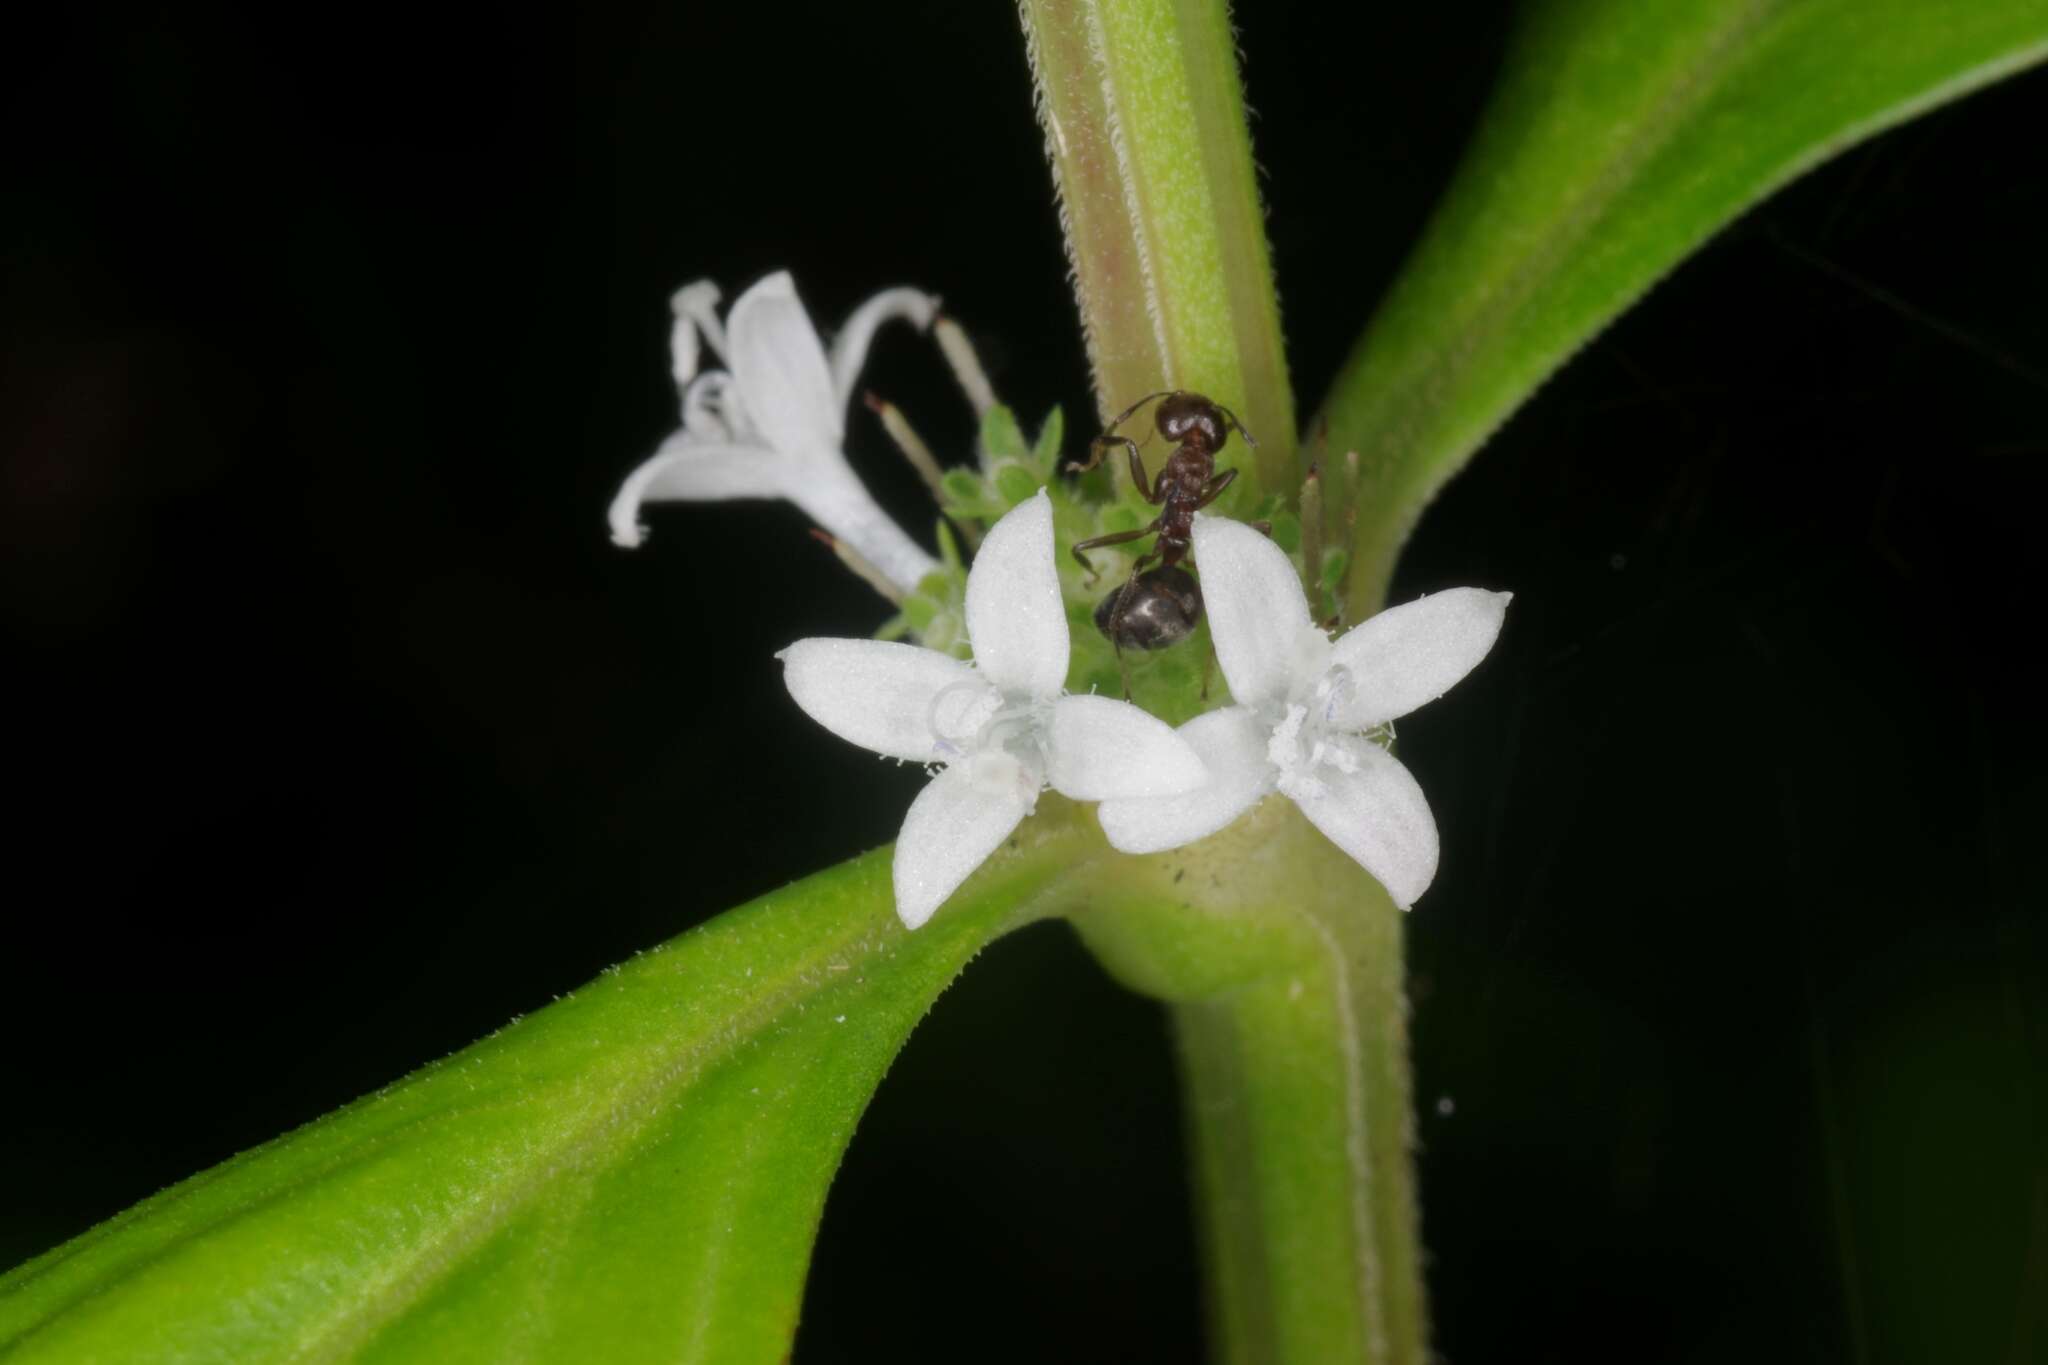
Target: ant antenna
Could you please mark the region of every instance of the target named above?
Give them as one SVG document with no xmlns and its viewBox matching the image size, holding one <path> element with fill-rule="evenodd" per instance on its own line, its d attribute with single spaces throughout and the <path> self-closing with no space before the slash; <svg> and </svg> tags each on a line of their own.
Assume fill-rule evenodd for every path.
<svg viewBox="0 0 2048 1365">
<path fill-rule="evenodd" d="M 1231 427 L 1244 439 L 1248 446 L 1256 451 L 1257 443 L 1255 438 L 1252 434 L 1230 410 L 1218 404 L 1214 406 L 1224 417 Z"/>
<path fill-rule="evenodd" d="M 1143 407 L 1154 400 L 1171 396 L 1176 390 L 1154 391 L 1140 398 L 1107 423 L 1104 429 L 1105 436 L 1113 433 Z M 1150 434 L 1146 438 L 1149 442 Z"/>
</svg>

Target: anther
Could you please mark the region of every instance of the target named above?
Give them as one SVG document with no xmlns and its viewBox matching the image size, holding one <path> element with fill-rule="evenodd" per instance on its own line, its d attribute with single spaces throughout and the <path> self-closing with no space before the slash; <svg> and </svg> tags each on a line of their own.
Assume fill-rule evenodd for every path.
<svg viewBox="0 0 2048 1365">
<path fill-rule="evenodd" d="M 1314 612 L 1320 606 L 1323 552 L 1323 527 L 1324 509 L 1320 462 L 1311 464 L 1301 492 L 1300 506 L 1302 567 L 1306 591 Z"/>
</svg>

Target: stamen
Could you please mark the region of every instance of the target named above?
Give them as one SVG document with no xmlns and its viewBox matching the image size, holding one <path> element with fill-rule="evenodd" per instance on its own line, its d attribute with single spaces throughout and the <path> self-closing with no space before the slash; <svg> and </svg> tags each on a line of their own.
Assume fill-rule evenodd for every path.
<svg viewBox="0 0 2048 1365">
<path fill-rule="evenodd" d="M 978 418 L 982 417 L 997 404 L 996 396 L 971 342 L 962 328 L 948 316 L 941 315 L 933 325 L 933 333 L 945 358 Z"/>
<path fill-rule="evenodd" d="M 1361 496 L 1360 456 L 1356 449 L 1347 450 L 1344 458 L 1345 472 L 1345 483 L 1341 493 L 1344 516 L 1343 549 L 1348 561 L 1355 561 L 1357 554 L 1357 511 Z M 1348 620 L 1348 589 L 1351 577 L 1348 571 L 1340 578 L 1334 591 L 1340 626 Z"/>
<path fill-rule="evenodd" d="M 935 501 L 944 508 L 943 474 L 934 453 L 898 407 L 868 391 L 863 393 L 863 402 L 879 419 L 885 431 L 931 492 Z M 951 522 L 970 549 L 977 548 L 982 540 L 981 528 L 962 518 Z"/>
<path fill-rule="evenodd" d="M 1311 464 L 1303 485 L 1300 502 L 1302 568 L 1306 592 L 1312 605 L 1312 613 L 1320 607 L 1323 549 L 1323 526 L 1324 510 L 1320 466 L 1319 462 Z"/>
<path fill-rule="evenodd" d="M 844 566 L 895 606 L 901 606 L 905 595 L 877 569 L 842 540 L 821 529 L 812 528 L 810 534 L 830 549 Z"/>
<path fill-rule="evenodd" d="M 1317 692 L 1322 705 L 1321 725 L 1332 725 L 1339 710 L 1353 701 L 1356 691 L 1356 679 L 1347 667 L 1339 666 L 1330 670 L 1318 685 Z"/>
<path fill-rule="evenodd" d="M 870 391 L 863 391 L 863 404 L 879 418 L 885 431 L 933 494 L 936 501 L 943 499 L 942 472 L 935 456 L 929 446 L 915 430 L 898 407 Z"/>
</svg>

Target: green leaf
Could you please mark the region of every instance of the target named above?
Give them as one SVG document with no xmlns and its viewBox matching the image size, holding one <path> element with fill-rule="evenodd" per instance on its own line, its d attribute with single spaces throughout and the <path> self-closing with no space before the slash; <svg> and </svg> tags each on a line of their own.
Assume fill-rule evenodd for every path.
<svg viewBox="0 0 2048 1365">
<path fill-rule="evenodd" d="M 953 577 L 964 571 L 957 539 L 952 528 L 946 520 L 942 518 L 935 523 L 935 537 L 940 556 L 941 569 L 921 580 L 919 586 L 920 590 L 927 590 L 936 576 L 941 588 Z"/>
<path fill-rule="evenodd" d="M 995 520 L 1006 509 L 981 476 L 967 469 L 956 468 L 947 470 L 942 477 L 943 506 L 947 515 L 956 519 L 981 520 Z"/>
<path fill-rule="evenodd" d="M 1302 525 L 1299 517 L 1291 511 L 1280 510 L 1273 513 L 1270 518 L 1269 532 L 1272 540 L 1290 555 L 1298 553 L 1301 547 L 1302 535 Z"/>
<path fill-rule="evenodd" d="M 1228 11 L 1224 0 L 1023 0 L 1020 10 L 1055 180 L 1101 417 L 1104 421 L 1150 391 L 1175 388 L 1197 389 L 1238 413 L 1260 442 L 1241 467 L 1253 486 L 1293 488 L 1295 433 L 1293 405 Z"/>
<path fill-rule="evenodd" d="M 984 467 L 992 468 L 1001 462 L 1026 460 L 1030 457 L 1031 449 L 1013 412 L 1005 405 L 992 406 L 983 416 L 980 431 L 980 438 Z"/>
<path fill-rule="evenodd" d="M 986 488 L 979 476 L 966 469 L 948 469 L 943 476 L 943 489 L 949 502 L 966 503 L 986 500 Z"/>
<path fill-rule="evenodd" d="M 902 615 L 912 631 L 922 633 L 930 627 L 941 608 L 941 602 L 920 591 L 907 596 L 902 605 Z"/>
<path fill-rule="evenodd" d="M 1330 448 L 1362 453 L 1364 482 L 1355 494 L 1360 523 L 1350 595 L 1358 615 L 1382 601 L 1395 555 L 1426 503 L 1518 405 L 1576 349 L 1726 222 L 1808 168 L 1881 130 L 2048 56 L 2048 4 L 2035 0 L 1552 0 L 1535 6 L 1512 49 L 1502 83 L 1450 189 L 1389 297 L 1339 374 L 1326 403 Z"/>
<path fill-rule="evenodd" d="M 1032 463 L 1043 479 L 1049 481 L 1056 472 L 1056 467 L 1061 455 L 1064 438 L 1064 421 L 1062 408 L 1056 405 L 1049 412 L 1040 429 L 1032 454 Z"/>
<path fill-rule="evenodd" d="M 888 849 L 870 854 L 745 906 L 634 960 L 480 1043 L 310 1126 L 199 1175 L 0 1279 L 0 1355 L 12 1365 L 43 1361 L 677 1362 L 777 1362 L 785 1360 L 824 1194 L 858 1117 L 911 1028 L 974 953 L 1048 904 L 1043 892 L 1101 847 L 1078 808 L 1051 799 L 926 927 L 907 935 L 893 915 Z"/>
<path fill-rule="evenodd" d="M 1013 507 L 1032 497 L 1044 484 L 1031 469 L 1021 464 L 1007 463 L 998 466 L 993 473 L 993 482 L 998 494 L 1007 507 Z"/>
</svg>

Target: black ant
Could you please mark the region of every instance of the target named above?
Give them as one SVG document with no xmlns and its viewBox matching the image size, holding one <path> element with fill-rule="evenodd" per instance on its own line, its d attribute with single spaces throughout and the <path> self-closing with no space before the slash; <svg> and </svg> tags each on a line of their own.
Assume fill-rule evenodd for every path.
<svg viewBox="0 0 2048 1365">
<path fill-rule="evenodd" d="M 1121 650 L 1125 646 L 1149 651 L 1166 648 L 1189 637 L 1201 619 L 1204 608 L 1199 584 L 1192 574 L 1177 565 L 1160 565 L 1135 575 L 1121 588 L 1103 597 L 1092 615 L 1098 630 Z"/>
<path fill-rule="evenodd" d="M 1179 565 L 1190 549 L 1194 513 L 1214 502 L 1237 477 L 1237 469 L 1215 471 L 1215 458 L 1233 429 L 1255 450 L 1258 442 L 1231 412 L 1202 395 L 1185 391 L 1160 391 L 1141 398 L 1110 422 L 1104 434 L 1092 440 L 1087 462 L 1068 464 L 1068 472 L 1087 472 L 1100 464 L 1109 446 L 1124 447 L 1134 485 L 1147 502 L 1163 509 L 1148 526 L 1077 542 L 1071 550 L 1093 584 L 1099 575 L 1085 551 L 1157 535 L 1154 547 L 1136 560 L 1130 579 L 1098 607 L 1094 620 L 1116 647 L 1120 659 L 1124 645 L 1145 649 L 1163 648 L 1185 638 L 1200 620 L 1203 609 L 1198 585 Z M 1116 431 L 1144 405 L 1160 399 L 1154 419 L 1159 434 L 1175 445 L 1155 480 L 1148 475 L 1136 442 Z"/>
</svg>

